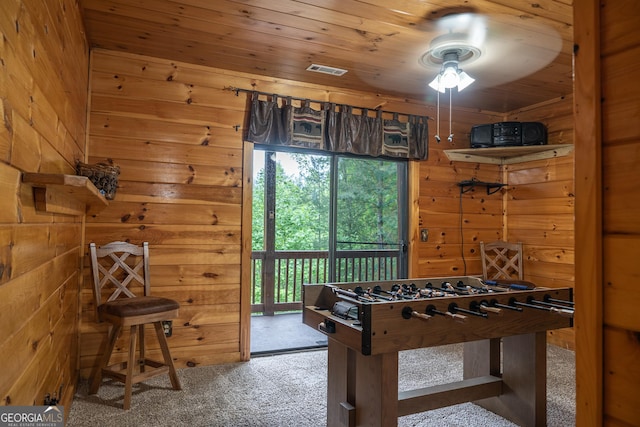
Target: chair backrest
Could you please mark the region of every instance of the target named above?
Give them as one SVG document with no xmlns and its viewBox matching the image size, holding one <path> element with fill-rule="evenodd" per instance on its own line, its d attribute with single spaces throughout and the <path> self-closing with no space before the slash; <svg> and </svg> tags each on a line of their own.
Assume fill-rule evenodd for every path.
<svg viewBox="0 0 640 427">
<path fill-rule="evenodd" d="M 512 243 L 501 241 L 486 243 L 480 242 L 483 273 L 483 278 L 487 280 L 514 279 L 523 280 L 522 242 Z"/>
<path fill-rule="evenodd" d="M 135 297 L 132 284 L 136 282 L 142 286 L 142 292 L 145 296 L 150 294 L 149 255 L 148 242 L 143 242 L 142 247 L 126 242 L 114 242 L 98 247 L 94 243 L 90 243 L 90 251 L 96 307 L 103 303 L 103 297 L 107 302 L 124 297 Z"/>
</svg>

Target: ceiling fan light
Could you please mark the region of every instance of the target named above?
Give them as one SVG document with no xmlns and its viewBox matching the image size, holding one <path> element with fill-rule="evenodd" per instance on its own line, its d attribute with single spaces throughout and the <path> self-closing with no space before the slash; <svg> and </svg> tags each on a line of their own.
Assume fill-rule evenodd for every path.
<svg viewBox="0 0 640 427">
<path fill-rule="evenodd" d="M 453 65 L 449 65 L 442 71 L 440 80 L 442 85 L 446 88 L 451 88 L 456 87 L 459 83 L 460 78 L 457 71 L 457 67 Z"/>
<path fill-rule="evenodd" d="M 465 72 L 461 70 L 459 70 L 458 74 L 459 80 L 458 87 L 458 91 L 461 91 L 467 87 L 475 81 L 475 79 L 470 76 Z"/>
<path fill-rule="evenodd" d="M 442 85 L 441 84 L 441 75 L 440 73 L 436 75 L 436 77 L 429 83 L 429 87 L 433 89 L 442 93 L 445 93 L 446 88 Z"/>
</svg>

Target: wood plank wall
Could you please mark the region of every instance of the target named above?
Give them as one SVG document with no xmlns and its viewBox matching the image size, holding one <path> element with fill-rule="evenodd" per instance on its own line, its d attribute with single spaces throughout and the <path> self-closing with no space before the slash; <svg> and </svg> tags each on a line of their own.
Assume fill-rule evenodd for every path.
<svg viewBox="0 0 640 427">
<path fill-rule="evenodd" d="M 242 234 L 249 234 L 241 222 L 243 189 L 250 189 L 250 171 L 243 170 L 243 151 L 242 132 L 247 96 L 241 92 L 239 96 L 224 88 L 235 87 L 372 108 L 383 103 L 385 110 L 436 117 L 434 103 L 426 107 L 420 101 L 390 98 L 230 72 L 187 64 L 95 49 L 92 54 L 89 153 L 91 162 L 110 161 L 122 168 L 118 193 L 108 208 L 87 220 L 87 240 L 100 244 L 117 239 L 150 242 L 155 293 L 177 298 L 182 304 L 180 318 L 174 323 L 174 335 L 169 339 L 178 367 L 195 366 L 246 359 L 246 344 L 242 339 L 248 325 L 242 320 L 241 263 Z M 472 178 L 502 182 L 503 172 L 499 166 L 448 161 L 443 149 L 469 147 L 469 131 L 473 124 L 504 120 L 504 116 L 488 112 L 456 109 L 454 98 L 453 142 L 443 141 L 438 144 L 431 138 L 429 160 L 411 167 L 418 186 L 413 185 L 412 243 L 412 276 L 437 276 L 457 274 L 480 274 L 479 242 L 502 238 L 505 218 L 502 193 L 488 196 L 479 189 L 465 194 L 462 199 L 463 214 L 464 260 L 461 251 L 459 181 Z M 94 364 L 105 329 L 93 322 L 93 308 L 88 279 L 83 294 L 81 369 L 84 377 Z M 429 228 L 429 242 L 418 242 L 419 228 Z M 430 126 L 430 134 L 435 135 L 435 120 Z M 449 117 L 446 105 L 439 114 Z M 443 121 L 440 127 L 448 132 L 448 124 Z"/>
<path fill-rule="evenodd" d="M 248 75 L 158 59 L 94 49 L 91 62 L 91 98 L 88 152 L 91 162 L 107 161 L 119 165 L 122 171 L 116 197 L 107 209 L 87 219 L 86 240 L 102 244 L 112 240 L 149 241 L 152 260 L 151 270 L 154 293 L 178 299 L 182 306 L 169 342 L 178 367 L 212 364 L 246 359 L 247 343 L 242 340 L 249 322 L 242 320 L 241 263 L 242 234 L 251 235 L 247 228 L 242 227 L 242 191 L 250 186 L 251 171 L 243 171 L 243 156 L 251 156 L 242 141 L 247 95 L 241 92 L 239 96 L 224 88 L 233 87 L 372 108 L 382 104 L 387 111 L 435 116 L 433 108 L 416 101 L 383 97 Z M 85 271 L 86 284 L 82 294 L 81 353 L 82 376 L 87 376 L 99 353 L 105 327 L 94 322 L 88 267 Z M 448 188 L 457 175 L 448 164 L 443 165 L 435 182 L 446 183 Z M 473 121 L 487 121 L 481 112 L 470 115 L 463 124 L 467 131 Z"/>
<path fill-rule="evenodd" d="M 433 136 L 430 143 L 430 156 L 427 161 L 421 162 L 419 174 L 419 212 L 418 229 L 428 229 L 428 241 L 416 243 L 417 262 L 414 277 L 434 277 L 451 275 L 482 274 L 479 246 L 480 241 L 494 241 L 502 238 L 503 204 L 501 191 L 487 196 L 485 188 L 480 187 L 461 195 L 458 182 L 474 178 L 482 181 L 493 182 L 502 182 L 502 174 L 499 165 L 458 162 L 451 162 L 445 154 L 445 149 L 469 148 L 470 144 L 469 136 L 472 125 L 503 121 L 502 115 L 464 110 L 454 109 L 452 129 L 454 135 L 453 142 L 446 140 L 449 133 L 448 108 L 441 110 L 440 115 L 448 119 L 440 122 L 441 142 L 435 144 Z M 436 134 L 436 124 L 430 127 L 430 134 Z"/>
<path fill-rule="evenodd" d="M 245 99 L 221 88 L 236 83 L 233 77 L 182 64 L 95 50 L 91 59 L 91 89 L 88 150 L 90 162 L 111 162 L 121 168 L 116 196 L 109 207 L 86 221 L 86 240 L 101 245 L 118 239 L 138 244 L 148 240 L 150 248 L 152 294 L 177 299 L 181 305 L 179 318 L 175 319 L 169 343 L 178 367 L 239 361 L 241 221 L 243 158 L 242 132 L 233 128 L 244 121 Z M 86 377 L 94 365 L 107 325 L 95 323 L 90 271 L 87 267 L 82 295 L 81 343 L 81 376 Z M 159 352 L 157 342 L 150 339 L 151 356 Z M 124 336 L 117 346 L 123 359 L 126 340 Z"/>
<path fill-rule="evenodd" d="M 3 122 L 0 129 L 0 265 L 0 362 L 2 369 L 0 376 L 0 405 L 42 405 L 46 393 L 56 393 L 64 384 L 62 402 L 68 408 L 74 393 L 77 376 L 80 258 L 83 228 L 82 217 L 48 214 L 35 211 L 32 187 L 21 184 L 21 172 L 74 173 L 75 161 L 84 159 L 86 114 L 88 85 L 88 47 L 78 5 L 76 1 L 2 0 L 0 4 L 0 107 Z"/>
<path fill-rule="evenodd" d="M 504 235 L 506 241 L 523 242 L 523 259 L 525 280 L 529 280 L 540 286 L 555 287 L 574 286 L 575 279 L 574 264 L 574 208 L 575 202 L 574 175 L 574 156 L 572 152 L 569 156 L 507 165 L 503 166 L 507 186 L 504 209 L 505 224 Z M 548 139 L 550 144 L 573 144 L 573 97 L 569 96 L 507 114 L 507 120 L 527 122 L 536 121 L 544 123 L 548 130 Z M 573 329 L 549 331 L 549 340 L 552 344 L 574 349 L 574 336 Z"/>
<path fill-rule="evenodd" d="M 603 326 L 604 416 L 603 425 L 640 425 L 640 368 L 636 362 L 640 353 L 640 317 L 638 313 L 640 298 L 638 261 L 640 257 L 640 188 L 637 184 L 640 180 L 640 102 L 640 86 L 636 79 L 636 71 L 640 63 L 640 33 L 637 29 L 637 20 L 640 15 L 640 4 L 636 2 L 623 2 L 608 0 L 600 2 L 601 56 L 602 100 L 602 204 L 603 232 L 602 236 L 603 274 Z"/>
</svg>

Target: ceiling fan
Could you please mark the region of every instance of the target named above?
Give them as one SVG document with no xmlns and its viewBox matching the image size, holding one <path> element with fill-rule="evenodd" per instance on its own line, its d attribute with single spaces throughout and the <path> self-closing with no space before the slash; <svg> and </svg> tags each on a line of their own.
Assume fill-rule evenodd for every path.
<svg viewBox="0 0 640 427">
<path fill-rule="evenodd" d="M 551 62 L 562 48 L 562 42 L 558 33 L 552 28 L 530 18 L 519 16 L 492 14 L 486 15 L 463 11 L 448 11 L 441 13 L 442 17 L 429 23 L 429 32 L 436 35 L 430 41 L 428 49 L 418 57 L 418 63 L 434 76 L 440 72 L 444 78 L 445 86 L 435 84 L 431 87 L 444 93 L 443 89 L 456 87 L 460 91 L 475 81 L 469 76 L 474 76 L 478 87 L 491 87 L 517 80 L 539 70 Z"/>
<path fill-rule="evenodd" d="M 428 84 L 449 65 L 454 73 L 468 86 L 471 82 L 467 77 L 475 79 L 467 91 L 494 87 L 522 78 L 539 70 L 550 63 L 562 49 L 562 39 L 555 29 L 534 16 L 478 13 L 475 9 L 468 7 L 455 7 L 429 12 L 427 18 L 416 16 L 418 22 L 410 27 L 415 31 L 406 31 L 386 40 L 378 51 L 399 63 L 394 73 L 359 74 L 360 78 L 373 86 L 383 89 L 389 88 L 414 96 L 423 96 L 431 100 L 434 93 Z M 455 85 L 458 90 L 465 89 Z"/>
<path fill-rule="evenodd" d="M 423 35 L 429 34 L 431 38 L 426 49 L 424 45 L 416 46 L 415 60 L 405 62 L 409 73 L 415 76 L 423 75 L 425 82 L 424 87 L 427 92 L 427 85 L 436 92 L 437 116 L 436 142 L 440 142 L 440 95 L 449 92 L 449 142 L 453 141 L 451 110 L 452 94 L 463 90 L 473 84 L 472 88 L 489 88 L 520 79 L 537 71 L 550 63 L 561 50 L 562 42 L 560 35 L 556 30 L 531 17 L 499 14 L 480 14 L 468 8 L 442 9 L 431 14 L 432 18 L 418 27 Z"/>
</svg>

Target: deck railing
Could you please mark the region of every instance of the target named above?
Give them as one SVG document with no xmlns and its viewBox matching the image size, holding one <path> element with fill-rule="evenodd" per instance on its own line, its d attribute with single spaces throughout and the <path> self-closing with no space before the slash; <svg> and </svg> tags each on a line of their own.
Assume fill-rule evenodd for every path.
<svg viewBox="0 0 640 427">
<path fill-rule="evenodd" d="M 266 251 L 253 251 L 252 256 L 252 311 L 270 314 L 280 311 L 298 310 L 302 308 L 301 295 L 303 284 L 314 283 L 324 283 L 332 281 L 329 277 L 329 257 L 327 251 L 275 251 L 272 263 L 266 263 L 267 255 Z M 336 252 L 336 282 L 374 281 L 391 280 L 398 278 L 398 249 L 391 250 L 377 249 L 375 250 L 344 250 Z"/>
</svg>

